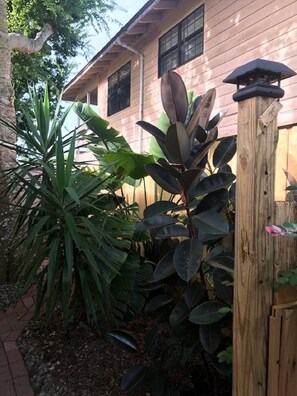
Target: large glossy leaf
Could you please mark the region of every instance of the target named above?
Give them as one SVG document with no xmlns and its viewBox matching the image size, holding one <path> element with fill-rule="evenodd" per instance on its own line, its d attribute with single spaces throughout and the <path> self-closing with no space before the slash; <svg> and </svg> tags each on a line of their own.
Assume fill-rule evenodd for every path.
<svg viewBox="0 0 297 396">
<path fill-rule="evenodd" d="M 166 145 L 166 134 L 161 130 L 157 127 L 147 122 L 143 121 L 138 121 L 137 124 L 150 133 L 153 137 L 151 141 L 150 154 L 154 156 L 154 157 L 158 159 L 161 158 L 166 158 L 171 162 L 173 162 L 173 159 L 168 152 Z"/>
<path fill-rule="evenodd" d="M 159 158 L 158 161 L 159 164 L 175 178 L 179 178 L 181 174 L 178 169 L 177 169 L 175 165 L 171 164 L 166 160 L 162 158 Z"/>
<path fill-rule="evenodd" d="M 217 128 L 219 124 L 224 117 L 227 112 L 227 110 L 220 112 L 215 115 L 208 123 L 206 127 L 206 131 L 209 133 L 215 128 Z"/>
<path fill-rule="evenodd" d="M 123 168 L 126 175 L 134 179 L 140 179 L 146 177 L 147 173 L 145 169 L 145 165 L 152 163 L 154 163 L 154 158 L 150 155 L 141 154 L 133 152 L 129 150 L 124 149 L 119 149 L 116 153 L 109 152 L 104 155 L 104 160 L 109 163 L 114 164 L 116 169 Z"/>
<path fill-rule="evenodd" d="M 156 202 L 155 202 L 144 209 L 144 218 L 149 218 L 156 215 L 164 213 L 170 211 L 179 209 L 179 205 L 176 204 L 176 203 L 168 201 L 158 201 Z"/>
<path fill-rule="evenodd" d="M 189 309 L 185 301 L 182 298 L 176 305 L 171 312 L 169 319 L 170 325 L 172 326 L 176 326 L 183 322 L 186 318 L 187 319 L 189 313 Z"/>
<path fill-rule="evenodd" d="M 200 181 L 195 188 L 191 192 L 191 197 L 193 197 L 203 195 L 224 188 L 228 188 L 232 183 L 235 179 L 235 175 L 228 173 L 217 173 L 209 176 Z"/>
<path fill-rule="evenodd" d="M 161 80 L 161 96 L 163 107 L 171 123 L 173 124 L 179 121 L 183 123 L 185 122 L 188 110 L 188 104 L 187 93 L 186 88 L 182 79 L 178 74 L 172 71 L 167 71 L 169 72 L 164 73 Z"/>
<path fill-rule="evenodd" d="M 219 166 L 218 172 L 232 173 L 232 167 L 231 169 L 230 165 L 226 164 L 224 165 L 220 167 Z"/>
<path fill-rule="evenodd" d="M 174 273 L 175 273 L 175 268 L 173 263 L 173 259 L 174 251 L 170 251 L 172 252 L 167 253 L 158 263 L 155 269 L 154 274 L 154 280 L 157 282 L 161 280 L 166 278 Z"/>
<path fill-rule="evenodd" d="M 122 330 L 115 330 L 107 333 L 107 337 L 114 343 L 123 349 L 133 353 L 139 352 L 139 347 L 137 342 L 133 336 L 132 336 L 128 333 Z"/>
<path fill-rule="evenodd" d="M 74 110 L 79 117 L 85 122 L 89 129 L 90 129 L 103 141 L 113 141 L 119 134 L 119 132 L 113 128 L 109 127 L 109 122 L 103 119 L 92 109 L 90 105 L 81 103 L 75 103 Z"/>
<path fill-rule="evenodd" d="M 152 135 L 150 142 L 149 149 L 149 153 L 158 159 L 161 158 L 165 158 L 165 156 L 158 143 L 155 137 L 153 136 Z M 170 125 L 170 122 L 165 112 L 162 112 L 158 119 L 157 124 L 157 126 L 165 135 Z"/>
<path fill-rule="evenodd" d="M 233 278 L 230 273 L 222 269 L 218 268 L 216 268 L 213 273 L 213 278 L 214 286 L 218 298 L 223 301 L 230 305 L 234 304 L 233 303 Z"/>
<path fill-rule="evenodd" d="M 202 95 L 198 96 L 193 100 L 193 93 L 192 91 L 188 91 L 188 99 L 189 107 L 187 116 L 186 120 L 184 124 L 186 128 L 187 128 L 194 114 L 199 106 L 202 100 Z"/>
<path fill-rule="evenodd" d="M 210 265 L 216 268 L 221 268 L 231 273 L 234 271 L 234 253 L 232 252 L 224 252 L 221 246 L 218 246 L 211 251 L 208 256 L 206 256 L 204 260 Z"/>
<path fill-rule="evenodd" d="M 228 201 L 229 193 L 227 189 L 221 189 L 216 191 L 215 191 L 208 194 L 204 196 L 197 206 L 195 213 L 198 214 L 205 211 L 210 210 L 210 209 L 219 213 L 227 205 Z"/>
<path fill-rule="evenodd" d="M 169 153 L 176 163 L 182 164 L 186 162 L 190 154 L 191 150 L 190 142 L 186 130 L 181 122 L 177 122 L 169 127 L 166 137 L 166 146 Z"/>
<path fill-rule="evenodd" d="M 223 306 L 222 304 L 216 301 L 208 301 L 201 304 L 195 308 L 190 312 L 189 319 L 192 322 L 196 324 L 203 325 L 208 325 L 217 322 L 225 316 L 225 313 L 221 312 L 220 313 L 220 308 L 224 307 Z"/>
<path fill-rule="evenodd" d="M 148 164 L 145 168 L 149 175 L 153 178 L 156 183 L 166 191 L 173 194 L 179 194 L 181 189 L 181 187 L 178 181 L 163 168 L 160 165 L 156 164 Z"/>
<path fill-rule="evenodd" d="M 187 128 L 187 132 L 190 137 L 193 133 L 196 133 L 199 124 L 204 130 L 209 120 L 210 115 L 212 110 L 216 94 L 215 89 L 210 89 L 203 97 L 201 102 L 200 102 L 199 106 L 193 115 L 191 120 Z"/>
<path fill-rule="evenodd" d="M 297 181 L 293 175 L 289 172 L 287 170 L 283 170 L 286 176 L 288 182 L 290 186 L 295 186 L 294 190 L 295 189 L 297 189 Z"/>
<path fill-rule="evenodd" d="M 195 186 L 198 182 L 203 172 L 203 169 L 201 169 L 197 168 L 199 169 L 190 169 L 183 172 L 178 176 L 178 180 L 185 190 L 188 190 L 192 185 Z"/>
<path fill-rule="evenodd" d="M 171 301 L 172 303 L 172 298 L 167 295 L 163 294 L 160 294 L 156 296 L 149 300 L 145 307 L 145 311 L 147 312 L 151 312 L 156 310 L 163 306 L 168 305 Z"/>
<path fill-rule="evenodd" d="M 132 390 L 138 387 L 144 380 L 146 376 L 149 371 L 148 367 L 141 363 L 139 363 L 134 365 L 129 368 L 126 374 L 122 379 L 121 384 L 121 389 L 127 392 Z"/>
<path fill-rule="evenodd" d="M 157 215 L 144 219 L 141 223 L 137 223 L 136 227 L 137 231 L 140 231 L 148 228 L 150 229 L 157 228 L 168 225 L 175 224 L 176 222 L 176 218 L 168 215 L 164 215 L 160 214 L 161 215 Z"/>
<path fill-rule="evenodd" d="M 157 239 L 162 239 L 172 237 L 187 237 L 189 236 L 189 232 L 187 228 L 180 224 L 174 224 L 176 225 L 172 225 L 166 226 L 159 230 L 156 236 L 154 237 Z"/>
<path fill-rule="evenodd" d="M 236 136 L 232 136 L 224 138 L 220 143 L 219 143 L 214 152 L 213 157 L 213 163 L 214 167 L 218 168 L 228 163 L 232 159 L 236 152 L 237 140 Z"/>
<path fill-rule="evenodd" d="M 157 127 L 145 121 L 138 121 L 136 124 L 140 126 L 140 127 L 144 129 L 152 135 L 157 139 L 158 143 L 163 142 L 165 145 L 166 137 L 166 136 L 164 132 Z"/>
<path fill-rule="evenodd" d="M 192 221 L 194 225 L 198 230 L 208 234 L 214 234 L 221 235 L 229 233 L 229 224 L 227 220 L 220 214 L 213 210 L 207 210 L 196 215 L 192 217 Z"/>
<path fill-rule="evenodd" d="M 202 107 L 202 111 L 199 120 L 199 125 L 205 130 L 207 126 L 212 112 L 216 96 L 216 90 L 214 89 L 210 89 L 203 97 L 201 102 L 200 107 Z"/>
<path fill-rule="evenodd" d="M 197 272 L 201 263 L 202 247 L 201 243 L 196 239 L 190 239 L 180 242 L 177 246 L 174 255 L 174 265 L 178 274 L 183 281 L 189 282 Z"/>
<path fill-rule="evenodd" d="M 197 305 L 205 295 L 206 291 L 204 284 L 203 284 L 199 282 L 194 282 L 186 286 L 184 295 L 185 301 L 187 305 L 190 309 Z"/>
<path fill-rule="evenodd" d="M 200 341 L 203 347 L 208 353 L 213 354 L 217 349 L 220 343 L 222 336 L 220 329 L 216 322 L 212 324 L 208 325 L 201 325 L 199 328 L 199 335 Z"/>
<path fill-rule="evenodd" d="M 297 189 L 297 183 L 295 183 L 291 185 L 286 188 L 286 191 L 296 191 Z"/>
<path fill-rule="evenodd" d="M 211 147 L 215 142 L 213 141 L 209 141 L 207 142 L 195 145 L 192 149 L 191 154 L 186 164 L 187 168 L 200 168 L 204 167 L 206 163 L 207 155 Z"/>
</svg>

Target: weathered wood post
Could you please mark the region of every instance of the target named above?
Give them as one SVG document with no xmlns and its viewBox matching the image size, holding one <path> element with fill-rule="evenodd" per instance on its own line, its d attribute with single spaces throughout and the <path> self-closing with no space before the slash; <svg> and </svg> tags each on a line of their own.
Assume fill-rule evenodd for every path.
<svg viewBox="0 0 297 396">
<path fill-rule="evenodd" d="M 237 84 L 238 91 L 233 95 L 233 99 L 238 102 L 238 129 L 236 215 L 235 244 L 234 304 L 233 339 L 233 396 L 266 396 L 267 389 L 268 341 L 269 316 L 271 312 L 273 284 L 273 239 L 265 230 L 266 225 L 273 223 L 274 211 L 274 190 L 275 150 L 277 135 L 277 114 L 281 106 L 278 99 L 285 95 L 279 84 L 280 80 L 295 75 L 293 71 L 280 63 L 257 59 L 237 69 L 226 78 L 224 82 Z M 278 85 L 271 85 L 277 81 Z M 238 89 L 241 84 L 244 88 Z"/>
</svg>

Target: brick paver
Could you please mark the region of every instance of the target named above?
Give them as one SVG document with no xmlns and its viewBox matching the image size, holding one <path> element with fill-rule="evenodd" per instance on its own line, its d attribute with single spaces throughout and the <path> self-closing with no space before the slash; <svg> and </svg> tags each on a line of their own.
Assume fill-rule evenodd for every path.
<svg viewBox="0 0 297 396">
<path fill-rule="evenodd" d="M 31 290 L 19 300 L 15 306 L 11 306 L 7 309 L 0 312 L 0 392 L 1 396 L 34 396 L 34 392 L 31 386 L 29 379 L 28 372 L 16 343 L 17 339 L 25 327 L 33 316 L 34 306 L 34 290 Z"/>
</svg>

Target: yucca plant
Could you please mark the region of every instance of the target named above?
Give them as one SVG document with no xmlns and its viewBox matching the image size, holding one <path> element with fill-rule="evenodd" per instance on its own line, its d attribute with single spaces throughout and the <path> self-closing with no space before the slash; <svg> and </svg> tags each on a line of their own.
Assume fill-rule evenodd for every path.
<svg viewBox="0 0 297 396">
<path fill-rule="evenodd" d="M 8 184 L 6 193 L 13 195 L 16 218 L 15 234 L 19 259 L 18 271 L 20 280 L 25 290 L 33 284 L 37 284 L 36 314 L 40 314 L 45 306 L 45 319 L 49 319 L 57 306 L 61 305 L 65 325 L 73 315 L 72 307 L 80 303 L 89 322 L 99 326 L 104 330 L 118 319 L 122 318 L 126 310 L 139 266 L 139 257 L 129 250 L 136 220 L 135 206 L 127 206 L 123 197 L 117 196 L 114 192 L 114 187 L 120 184 L 117 177 L 109 172 L 91 172 L 75 163 L 75 154 L 77 135 L 76 130 L 63 136 L 62 129 L 68 110 L 59 119 L 57 110 L 53 120 L 50 119 L 49 97 L 46 89 L 42 100 L 34 90 L 31 94 L 33 117 L 24 111 L 28 128 L 25 132 L 16 127 L 10 126 L 21 142 L 13 148 L 18 154 L 16 165 L 3 176 Z M 124 279 L 119 291 L 112 294 L 113 284 L 119 284 L 118 277 Z"/>
<path fill-rule="evenodd" d="M 152 240 L 162 241 L 167 249 L 156 262 L 151 287 L 153 291 L 152 297 L 146 305 L 146 311 L 154 311 L 167 308 L 169 329 L 166 333 L 167 339 L 164 343 L 164 332 L 162 328 L 155 330 L 153 339 L 149 343 L 146 352 L 154 355 L 154 359 L 136 365 L 129 369 L 122 383 L 124 391 L 132 389 L 143 383 L 156 395 L 181 394 L 183 384 L 182 380 L 185 367 L 189 367 L 186 379 L 194 385 L 198 361 L 206 364 L 210 381 L 214 366 L 221 373 L 230 373 L 230 366 L 220 362 L 217 355 L 231 345 L 232 305 L 232 293 L 234 256 L 232 242 L 234 227 L 234 198 L 235 178 L 228 163 L 236 152 L 236 137 L 229 137 L 218 141 L 218 125 L 225 113 L 220 113 L 211 118 L 215 97 L 215 90 L 211 89 L 204 96 L 196 98 L 189 107 L 185 84 L 176 72 L 168 72 L 163 75 L 161 82 L 161 94 L 163 106 L 169 121 L 166 133 L 155 126 L 143 121 L 137 123 L 154 136 L 162 152 L 161 158 L 155 163 L 146 165 L 146 170 L 156 183 L 171 195 L 171 199 L 157 202 L 147 207 L 144 213 L 144 218 L 137 226 L 139 231 L 149 230 Z M 109 335 L 124 348 L 133 344 L 135 351 L 140 349 L 136 340 L 118 330 Z M 181 376 L 177 384 L 172 381 L 172 377 Z M 210 148 L 215 149 L 211 155 Z"/>
</svg>

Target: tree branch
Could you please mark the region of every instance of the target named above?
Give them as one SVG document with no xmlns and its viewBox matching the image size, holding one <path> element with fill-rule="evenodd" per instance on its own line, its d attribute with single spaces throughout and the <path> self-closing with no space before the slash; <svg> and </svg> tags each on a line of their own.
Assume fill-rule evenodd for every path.
<svg viewBox="0 0 297 396">
<path fill-rule="evenodd" d="M 17 33 L 9 33 L 9 45 L 11 50 L 18 50 L 22 52 L 30 53 L 34 53 L 40 51 L 44 44 L 53 33 L 53 30 L 50 24 L 45 24 L 41 31 L 37 33 L 35 38 L 33 39 L 26 37 L 21 34 Z"/>
</svg>

